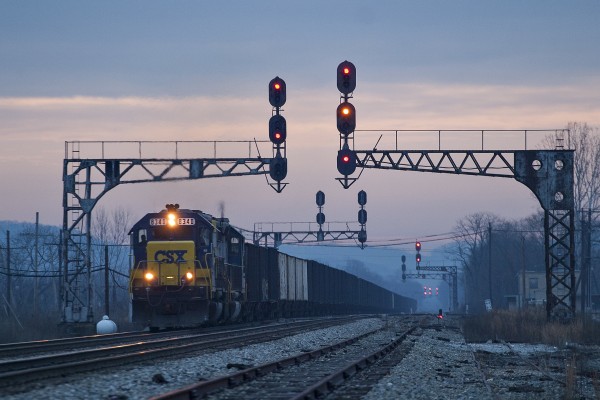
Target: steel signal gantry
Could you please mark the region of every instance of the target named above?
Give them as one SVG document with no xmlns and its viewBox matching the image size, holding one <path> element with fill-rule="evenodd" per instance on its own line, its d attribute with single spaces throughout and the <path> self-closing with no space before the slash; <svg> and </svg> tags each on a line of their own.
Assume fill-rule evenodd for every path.
<svg viewBox="0 0 600 400">
<path fill-rule="evenodd" d="M 458 291 L 457 268 L 456 266 L 417 266 L 417 273 L 405 273 L 405 264 L 404 266 L 405 257 L 402 256 L 403 260 L 402 269 L 402 280 L 411 279 L 430 279 L 445 280 L 449 277 L 448 283 L 450 287 L 450 299 L 453 311 L 458 309 Z"/>
<path fill-rule="evenodd" d="M 277 182 L 268 184 L 280 193 L 286 185 L 281 183 L 287 173 L 287 164 L 285 144 L 286 132 L 285 118 L 279 115 L 280 107 L 286 102 L 285 83 L 281 78 L 277 77 L 269 83 L 269 101 L 274 108 L 276 118 L 269 121 L 269 136 L 273 144 L 273 158 L 267 158 L 260 155 L 259 145 L 267 141 L 74 141 L 65 143 L 65 155 L 63 163 L 63 226 L 61 234 L 61 254 L 63 275 L 61 285 L 63 314 L 62 323 L 70 325 L 69 329 L 75 329 L 73 323 L 84 323 L 89 324 L 93 323 L 91 260 L 92 249 L 91 214 L 98 201 L 110 190 L 121 184 L 155 182 L 165 182 L 209 178 L 262 175 L 268 174 Z M 219 157 L 223 152 L 239 154 L 237 157 Z"/>
<path fill-rule="evenodd" d="M 391 169 L 396 170 L 512 178 L 526 185 L 536 196 L 544 211 L 545 257 L 547 287 L 546 298 L 547 318 L 558 320 L 572 320 L 575 315 L 576 296 L 574 239 L 575 235 L 574 223 L 575 219 L 574 202 L 574 149 L 564 147 L 566 134 L 568 143 L 569 130 L 565 129 L 545 130 L 556 138 L 555 150 L 527 150 L 527 134 L 536 130 L 523 130 L 524 144 L 523 149 L 500 150 L 496 149 L 486 149 L 484 145 L 485 130 L 459 132 L 475 132 L 481 134 L 481 148 L 476 150 L 459 150 L 441 149 L 442 130 L 409 132 L 436 132 L 438 137 L 437 150 L 409 150 L 398 148 L 399 133 L 407 131 L 395 130 L 395 149 L 377 149 L 382 134 L 373 149 L 358 150 L 353 149 L 355 164 L 354 168 L 339 169 L 339 151 L 338 154 L 338 168 L 343 175 L 345 170 L 354 172 L 355 168 Z M 359 178 L 349 178 L 346 174 L 344 178 L 337 178 L 346 190 Z M 338 66 L 338 89 L 344 88 L 340 70 L 344 62 Z M 492 131 L 496 133 L 510 134 L 520 131 Z M 344 140 L 345 145 L 342 149 L 349 150 L 348 141 Z M 354 131 L 351 138 L 354 144 Z M 350 162 L 352 158 L 344 157 Z M 338 131 L 340 125 L 338 118 Z"/>
<path fill-rule="evenodd" d="M 270 223 L 255 223 L 252 238 L 254 244 L 259 245 L 262 243 L 267 246 L 271 243 L 276 249 L 285 241 L 288 243 L 303 243 L 313 241 L 321 242 L 327 240 L 358 240 L 362 249 L 367 239 L 366 225 L 367 219 L 367 213 L 364 207 L 367 201 L 366 191 L 360 191 L 358 195 L 358 201 L 360 208 L 358 214 L 359 230 L 354 230 L 350 229 L 350 222 L 334 222 L 331 224 L 344 224 L 347 228 L 344 230 L 327 229 L 323 231 L 323 225 L 327 222 L 323 211 L 323 207 L 325 203 L 325 194 L 321 191 L 316 192 L 316 203 L 318 207 L 318 212 L 316 216 L 316 221 L 319 227 L 318 230 L 311 229 L 312 223 L 292 222 Z M 289 225 L 290 229 L 274 229 L 275 225 Z M 294 229 L 294 225 L 308 226 L 308 229 Z M 265 229 L 262 227 L 271 225 L 271 229 Z"/>
</svg>

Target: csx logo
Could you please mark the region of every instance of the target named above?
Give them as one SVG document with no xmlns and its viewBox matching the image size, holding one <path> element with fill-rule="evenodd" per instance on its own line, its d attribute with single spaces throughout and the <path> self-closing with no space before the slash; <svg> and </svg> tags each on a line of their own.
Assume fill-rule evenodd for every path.
<svg viewBox="0 0 600 400">
<path fill-rule="evenodd" d="M 160 250 L 156 251 L 154 257 L 155 261 L 162 263 L 170 263 L 185 262 L 184 256 L 187 252 L 187 250 Z"/>
</svg>

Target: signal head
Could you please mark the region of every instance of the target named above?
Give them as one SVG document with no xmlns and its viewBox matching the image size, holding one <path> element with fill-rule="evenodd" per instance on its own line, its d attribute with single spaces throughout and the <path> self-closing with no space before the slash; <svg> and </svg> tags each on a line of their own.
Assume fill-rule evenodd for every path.
<svg viewBox="0 0 600 400">
<path fill-rule="evenodd" d="M 286 121 L 284 117 L 278 114 L 271 116 L 269 122 L 269 137 L 272 143 L 279 145 L 283 144 L 285 142 L 287 135 Z"/>
<path fill-rule="evenodd" d="M 353 174 L 356 169 L 356 156 L 355 152 L 349 149 L 343 149 L 338 151 L 337 162 L 337 168 L 340 174 L 347 176 Z"/>
<path fill-rule="evenodd" d="M 274 180 L 278 182 L 282 181 L 287 175 L 287 158 L 276 157 L 271 160 L 269 170 L 270 177 Z"/>
<path fill-rule="evenodd" d="M 276 77 L 269 82 L 269 101 L 272 106 L 277 108 L 281 107 L 285 104 L 286 100 L 286 85 L 284 80 L 278 77 Z"/>
<path fill-rule="evenodd" d="M 321 207 L 322 206 L 325 204 L 325 196 L 324 192 L 320 191 L 319 190 L 316 194 L 316 202 L 317 206 Z"/>
<path fill-rule="evenodd" d="M 355 90 L 356 84 L 356 68 L 353 63 L 348 61 L 344 61 L 338 65 L 337 72 L 337 86 L 339 91 L 344 94 L 347 95 L 351 93 Z"/>
<path fill-rule="evenodd" d="M 355 129 L 356 125 L 356 112 L 355 108 L 351 103 L 347 102 L 342 102 L 337 108 L 336 116 L 337 118 L 337 126 L 338 130 L 342 135 L 347 136 L 352 133 Z"/>
<path fill-rule="evenodd" d="M 416 251 L 418 252 L 420 251 L 422 246 L 420 241 L 416 241 L 415 246 Z"/>
<path fill-rule="evenodd" d="M 361 229 L 358 234 L 358 241 L 362 244 L 366 242 L 367 238 L 367 233 L 365 229 Z"/>
<path fill-rule="evenodd" d="M 365 206 L 367 202 L 367 193 L 363 190 L 362 190 L 358 192 L 358 204 L 361 206 Z"/>
</svg>

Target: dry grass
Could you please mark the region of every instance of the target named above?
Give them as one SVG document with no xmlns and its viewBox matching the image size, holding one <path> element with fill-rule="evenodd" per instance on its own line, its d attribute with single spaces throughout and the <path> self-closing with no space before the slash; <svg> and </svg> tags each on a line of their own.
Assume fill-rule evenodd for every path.
<svg viewBox="0 0 600 400">
<path fill-rule="evenodd" d="M 476 316 L 469 317 L 464 320 L 462 328 L 467 341 L 476 342 L 484 342 L 490 340 L 504 340 L 509 342 L 530 343 L 541 343 L 558 346 L 571 342 L 582 344 L 600 344 L 600 323 L 588 319 L 584 320 L 579 318 L 569 323 L 547 321 L 545 310 L 539 309 L 529 309 L 522 311 L 506 311 L 500 310 Z"/>
</svg>

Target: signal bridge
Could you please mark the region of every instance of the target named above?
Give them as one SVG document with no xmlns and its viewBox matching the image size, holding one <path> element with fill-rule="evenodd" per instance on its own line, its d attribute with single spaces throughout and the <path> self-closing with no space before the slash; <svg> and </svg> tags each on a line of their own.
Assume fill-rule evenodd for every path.
<svg viewBox="0 0 600 400">
<path fill-rule="evenodd" d="M 565 129 L 541 130 L 466 130 L 462 131 L 450 130 L 411 131 L 403 130 L 381 131 L 374 145 L 355 146 L 355 140 L 376 131 L 366 130 L 356 130 L 356 109 L 349 101 L 353 96 L 356 85 L 356 67 L 350 61 L 343 61 L 337 67 L 337 87 L 340 93 L 340 103 L 336 109 L 337 126 L 340 136 L 340 149 L 337 156 L 337 168 L 342 177 L 336 178 L 346 190 L 360 178 L 352 176 L 358 168 L 389 169 L 395 170 L 512 178 L 525 185 L 536 195 L 544 211 L 545 260 L 547 280 L 546 307 L 548 319 L 571 320 L 575 315 L 576 288 L 575 284 L 574 221 L 574 151 L 571 147 L 569 130 Z M 542 135 L 543 139 L 554 139 L 554 150 L 540 150 L 548 147 L 549 140 L 543 140 L 531 146 L 531 134 Z"/>
<path fill-rule="evenodd" d="M 350 240 L 358 241 L 361 234 L 361 229 L 352 227 L 358 223 L 333 221 L 325 223 L 326 228 L 322 229 L 321 225 L 313 222 L 260 222 L 254 224 L 254 229 L 251 233 L 254 244 L 266 246 L 270 245 L 277 248 L 282 244 L 302 243 L 306 243 L 327 241 Z"/>
<path fill-rule="evenodd" d="M 402 276 L 403 280 L 408 279 L 434 279 L 446 281 L 449 276 L 448 284 L 451 290 L 450 295 L 450 299 L 452 310 L 458 310 L 458 294 L 457 271 L 457 266 L 426 266 L 416 265 L 417 273 L 403 273 Z M 420 271 L 429 271 L 425 273 Z"/>
<path fill-rule="evenodd" d="M 99 200 L 110 190 L 121 184 L 160 182 L 268 174 L 274 182 L 266 181 L 279 194 L 287 184 L 281 182 L 287 175 L 286 143 L 287 133 L 286 121 L 281 112 L 286 100 L 286 82 L 278 76 L 268 83 L 269 102 L 272 107 L 272 115 L 268 124 L 272 158 L 261 156 L 269 152 L 263 141 L 74 141 L 65 143 L 65 155 L 63 163 L 63 228 L 61 232 L 61 254 L 63 274 L 61 286 L 63 314 L 61 323 L 71 324 L 70 329 L 75 327 L 74 323 L 93 323 L 91 263 L 91 212 Z"/>
<path fill-rule="evenodd" d="M 316 204 L 318 207 L 318 212 L 316 216 L 316 222 L 319 226 L 318 230 L 313 229 L 314 223 L 296 223 L 292 222 L 276 223 L 255 223 L 252 239 L 257 246 L 264 240 L 264 246 L 268 246 L 271 242 L 277 249 L 285 240 L 288 243 L 304 243 L 313 238 L 318 242 L 329 240 L 355 240 L 359 242 L 362 250 L 367 239 L 366 227 L 367 217 L 367 212 L 365 208 L 367 201 L 367 193 L 362 190 L 358 193 L 358 203 L 360 207 L 358 214 L 358 222 L 361 228 L 354 230 L 350 228 L 350 222 L 331 222 L 325 223 L 326 219 L 323 209 L 325 202 L 325 193 L 319 190 L 316 194 Z M 289 229 L 275 229 L 275 225 L 289 225 Z M 301 224 L 308 229 L 295 229 L 294 224 L 297 226 Z M 337 227 L 345 225 L 345 229 L 332 229 L 332 225 Z M 264 229 L 262 225 L 267 226 L 271 225 L 270 229 Z M 326 230 L 322 229 L 326 223 Z"/>
</svg>

